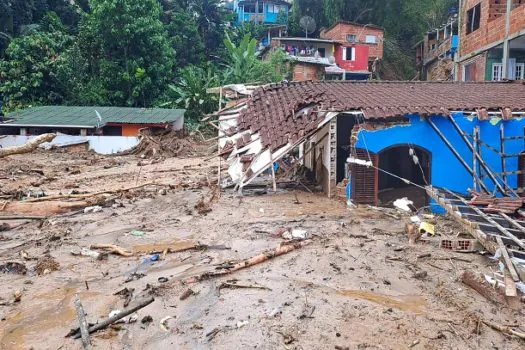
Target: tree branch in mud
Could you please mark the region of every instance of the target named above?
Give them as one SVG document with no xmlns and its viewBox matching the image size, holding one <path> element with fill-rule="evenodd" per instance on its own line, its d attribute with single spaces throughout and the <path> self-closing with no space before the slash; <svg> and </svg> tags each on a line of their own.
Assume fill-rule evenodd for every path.
<svg viewBox="0 0 525 350">
<path fill-rule="evenodd" d="M 110 317 L 103 321 L 92 326 L 88 329 L 89 333 L 93 333 L 97 331 L 105 328 L 111 324 L 141 309 L 150 304 L 155 300 L 153 296 L 149 298 L 144 300 L 138 304 L 131 307 L 125 309 L 114 316 Z M 77 339 L 81 337 L 80 333 L 77 331 L 73 338 Z"/>
<path fill-rule="evenodd" d="M 0 148 L 0 158 L 12 155 L 19 154 L 28 153 L 34 151 L 41 144 L 47 142 L 51 142 L 56 136 L 56 134 L 50 133 L 40 135 L 35 138 L 30 140 L 26 143 L 24 145 L 5 148 Z"/>
<path fill-rule="evenodd" d="M 197 282 L 216 277 L 218 277 L 233 273 L 234 272 L 266 261 L 271 259 L 298 249 L 311 243 L 311 239 L 299 242 L 295 242 L 283 245 L 273 250 L 269 250 L 265 252 L 248 259 L 242 261 L 233 265 L 222 270 L 218 271 L 207 272 L 197 276 L 191 277 L 184 282 L 188 283 L 192 283 Z"/>
<path fill-rule="evenodd" d="M 76 309 L 77 315 L 79 320 L 80 332 L 84 349 L 89 349 L 91 344 L 88 327 L 89 328 L 88 322 L 87 322 L 85 313 L 78 294 L 76 294 L 76 297 L 74 302 Z"/>
</svg>

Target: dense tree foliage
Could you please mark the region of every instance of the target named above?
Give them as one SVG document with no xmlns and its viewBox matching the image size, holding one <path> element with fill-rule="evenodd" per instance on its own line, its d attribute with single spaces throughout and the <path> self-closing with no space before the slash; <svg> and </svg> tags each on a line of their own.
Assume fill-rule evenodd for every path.
<svg viewBox="0 0 525 350">
<path fill-rule="evenodd" d="M 219 102 L 218 97 L 205 93 L 208 88 L 222 84 L 248 82 L 271 82 L 289 78 L 285 54 L 280 51 L 271 52 L 263 62 L 259 57 L 256 40 L 266 36 L 266 28 L 259 24 L 233 25 L 234 15 L 223 6 L 224 0 L 0 0 L 0 95 L 3 99 L 5 109 L 12 110 L 30 105 L 49 104 L 134 106 L 146 107 L 161 106 L 188 108 L 187 116 L 192 122 L 216 109 Z M 303 16 L 311 16 L 316 22 L 315 36 L 319 34 L 319 30 L 340 20 L 377 24 L 385 28 L 385 59 L 382 66 L 382 78 L 399 79 L 413 78 L 414 70 L 412 46 L 420 39 L 422 33 L 442 23 L 446 17 L 447 8 L 455 4 L 456 0 L 295 0 L 288 21 L 288 35 L 304 36 L 300 21 Z M 278 17 L 283 21 L 287 17 L 282 14 Z"/>
<path fill-rule="evenodd" d="M 33 104 L 51 104 L 64 102 L 63 90 L 57 76 L 57 68 L 60 64 L 60 56 L 73 42 L 73 37 L 67 34 L 56 15 L 49 14 L 45 19 L 39 30 L 33 29 L 25 35 L 12 40 L 6 52 L 6 60 L 0 61 L 0 78 L 2 82 L 0 86 L 0 93 L 6 96 L 6 107 L 12 109 Z"/>
</svg>

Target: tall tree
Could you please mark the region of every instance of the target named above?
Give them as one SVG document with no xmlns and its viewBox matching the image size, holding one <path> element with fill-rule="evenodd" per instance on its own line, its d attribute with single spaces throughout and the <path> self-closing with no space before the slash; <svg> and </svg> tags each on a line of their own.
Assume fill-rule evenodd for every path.
<svg viewBox="0 0 525 350">
<path fill-rule="evenodd" d="M 78 82 L 86 81 L 85 87 L 77 86 L 83 103 L 99 102 L 105 98 L 106 104 L 124 106 L 151 106 L 153 102 L 166 88 L 173 75 L 175 53 L 170 44 L 167 31 L 160 20 L 161 8 L 157 0 L 91 0 L 89 13 L 81 25 L 79 32 L 78 48 L 70 54 L 79 56 L 70 59 L 83 69 L 84 77 L 79 77 Z M 94 94 L 98 97 L 93 101 L 89 101 Z"/>
<path fill-rule="evenodd" d="M 55 14 L 51 13 L 45 18 L 40 29 L 32 29 L 26 34 L 11 40 L 6 52 L 6 59 L 0 61 L 0 92 L 5 97 L 5 109 L 15 109 L 34 104 L 49 104 L 62 103 L 64 99 L 64 92 L 56 75 L 58 63 L 61 58 L 61 54 L 72 44 L 73 38 L 66 31 Z"/>
</svg>

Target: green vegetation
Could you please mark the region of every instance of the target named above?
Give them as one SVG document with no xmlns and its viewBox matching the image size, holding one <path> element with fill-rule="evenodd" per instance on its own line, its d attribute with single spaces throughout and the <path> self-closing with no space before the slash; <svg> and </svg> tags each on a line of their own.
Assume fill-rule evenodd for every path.
<svg viewBox="0 0 525 350">
<path fill-rule="evenodd" d="M 168 106 L 187 108 L 189 122 L 195 124 L 202 116 L 215 110 L 219 104 L 218 97 L 206 93 L 207 88 L 230 83 L 259 83 L 280 81 L 288 77 L 286 57 L 282 51 L 271 52 L 263 62 L 258 55 L 257 40 L 265 36 L 265 28 L 259 24 L 231 25 L 235 16 L 225 10 L 220 0 L 0 0 L 0 93 L 3 97 L 4 109 L 8 111 L 35 105 L 59 104 L 149 107 Z M 382 25 L 386 32 L 385 47 L 386 57 L 383 67 L 384 77 L 403 79 L 412 78 L 414 71 L 412 45 L 419 40 L 421 33 L 444 21 L 447 7 L 455 4 L 454 0 L 295 0 L 292 13 L 288 19 L 289 35 L 304 35 L 298 23 L 303 15 L 309 15 L 317 21 L 317 34 L 321 27 L 331 25 L 340 19 Z M 280 22 L 286 17 L 281 13 Z"/>
</svg>

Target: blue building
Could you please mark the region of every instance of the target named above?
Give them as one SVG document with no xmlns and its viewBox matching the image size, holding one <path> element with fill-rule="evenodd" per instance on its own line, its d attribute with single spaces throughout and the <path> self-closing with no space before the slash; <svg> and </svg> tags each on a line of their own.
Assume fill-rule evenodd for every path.
<svg viewBox="0 0 525 350">
<path fill-rule="evenodd" d="M 233 8 L 234 11 L 237 15 L 237 24 L 240 24 L 248 22 L 252 22 L 260 24 L 286 24 L 288 14 L 291 6 L 288 2 L 280 0 L 235 0 Z"/>
</svg>

